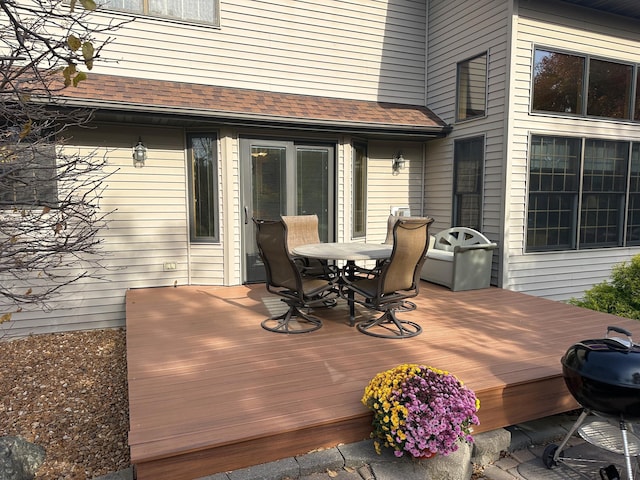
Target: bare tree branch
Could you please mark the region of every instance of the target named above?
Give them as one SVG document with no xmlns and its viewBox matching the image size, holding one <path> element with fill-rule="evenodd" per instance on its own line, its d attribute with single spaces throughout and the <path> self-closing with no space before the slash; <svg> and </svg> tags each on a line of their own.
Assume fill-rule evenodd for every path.
<svg viewBox="0 0 640 480">
<path fill-rule="evenodd" d="M 43 309 L 60 289 L 82 279 L 99 277 L 102 256 L 99 232 L 107 226 L 108 213 L 101 212 L 99 203 L 103 192 L 105 158 L 92 154 L 71 153 L 64 147 L 67 130 L 71 127 L 86 127 L 91 119 L 92 111 L 70 108 L 55 104 L 52 97 L 63 88 L 72 88 L 84 79 L 105 47 L 114 39 L 109 35 L 124 23 L 91 22 L 93 0 L 80 0 L 84 8 L 74 8 L 60 0 L 0 0 L 0 322 L 10 320 L 12 312 L 19 311 L 26 305 L 35 305 Z"/>
</svg>

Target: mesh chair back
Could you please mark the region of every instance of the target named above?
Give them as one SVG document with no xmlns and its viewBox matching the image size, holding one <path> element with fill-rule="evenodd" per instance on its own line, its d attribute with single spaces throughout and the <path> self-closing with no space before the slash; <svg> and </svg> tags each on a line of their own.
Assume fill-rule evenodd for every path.
<svg viewBox="0 0 640 480">
<path fill-rule="evenodd" d="M 379 288 L 381 294 L 388 294 L 394 292 L 413 289 L 417 291 L 420 273 L 428 247 L 429 242 L 428 227 L 434 220 L 430 218 L 414 218 L 399 218 L 394 225 L 393 233 L 394 239 L 394 246 L 390 259 L 381 272 Z"/>
<path fill-rule="evenodd" d="M 394 227 L 398 220 L 404 219 L 407 220 L 411 220 L 415 219 L 420 220 L 429 220 L 434 221 L 430 217 L 408 216 L 389 215 L 388 220 L 387 228 L 387 232 L 385 240 L 383 244 L 393 245 L 393 233 Z"/>
<path fill-rule="evenodd" d="M 256 227 L 256 238 L 257 244 L 260 254 L 265 266 L 267 277 L 267 284 L 276 287 L 283 287 L 298 292 L 302 291 L 300 274 L 294 262 L 289 254 L 287 244 L 287 228 L 284 222 L 279 220 L 275 221 L 271 220 L 254 220 Z"/>
<path fill-rule="evenodd" d="M 287 235 L 288 251 L 291 253 L 294 248 L 301 245 L 316 243 L 320 243 L 319 232 L 319 223 L 318 216 L 314 214 L 312 215 L 302 215 L 282 216 L 282 220 L 285 224 L 287 228 Z"/>
</svg>

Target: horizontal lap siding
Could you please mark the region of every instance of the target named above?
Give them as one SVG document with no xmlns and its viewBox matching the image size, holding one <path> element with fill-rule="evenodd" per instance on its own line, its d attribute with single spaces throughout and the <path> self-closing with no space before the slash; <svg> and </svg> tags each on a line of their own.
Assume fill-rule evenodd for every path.
<svg viewBox="0 0 640 480">
<path fill-rule="evenodd" d="M 105 156 L 107 163 L 105 173 L 111 174 L 103 182 L 104 190 L 100 204 L 101 212 L 111 212 L 107 218 L 108 227 L 100 232 L 103 269 L 96 272 L 100 279 L 86 279 L 65 287 L 50 303 L 51 312 L 29 309 L 15 315 L 9 330 L 10 336 L 20 336 L 36 331 L 40 333 L 57 331 L 124 326 L 124 295 L 128 288 L 180 285 L 188 284 L 188 232 L 187 227 L 184 134 L 182 129 L 141 127 L 131 126 L 123 128 L 99 124 L 97 130 L 73 131 L 68 151 L 87 155 L 94 151 L 98 157 Z M 148 158 L 143 168 L 134 168 L 131 149 L 140 136 L 148 149 Z M 164 272 L 164 262 L 176 262 L 177 270 Z"/>
<path fill-rule="evenodd" d="M 368 142 L 369 155 L 367 183 L 367 230 L 366 241 L 375 243 L 384 241 L 386 237 L 387 222 L 391 207 L 398 206 L 410 206 L 412 216 L 421 216 L 421 200 L 422 194 L 423 150 L 422 143 L 416 142 Z M 405 168 L 394 173 L 392 169 L 392 158 L 401 151 L 405 162 Z"/>
<path fill-rule="evenodd" d="M 319 2 L 310 0 L 291 2 L 258 0 L 227 2 L 223 0 L 220 4 L 221 27 L 217 28 L 173 22 L 149 17 L 138 18 L 118 31 L 114 42 L 102 55 L 118 61 L 118 65 L 96 66 L 97 72 L 232 87 L 365 100 L 378 100 L 422 105 L 424 101 L 424 44 L 425 6 L 422 0 L 395 2 L 384 0 L 350 1 L 330 0 Z M 104 18 L 127 18 L 118 13 L 109 12 Z"/>
<path fill-rule="evenodd" d="M 427 143 L 427 157 L 425 211 L 436 219 L 433 228 L 434 232 L 451 227 L 453 175 L 453 140 L 485 135 L 485 156 L 483 232 L 494 241 L 500 242 L 504 200 L 503 192 L 503 180 L 505 161 L 504 135 L 506 94 L 508 1 L 450 2 L 439 0 L 428 1 L 428 27 L 427 104 L 438 115 L 453 126 L 453 130 L 447 139 Z M 487 117 L 455 123 L 456 93 L 456 69 L 457 63 L 488 51 Z M 497 261 L 494 266 L 493 283 L 497 283 Z"/>
<path fill-rule="evenodd" d="M 638 248 L 614 248 L 564 252 L 524 254 L 526 224 L 528 143 L 530 134 L 559 135 L 640 141 L 640 133 L 637 124 L 591 119 L 571 118 L 529 113 L 533 49 L 537 46 L 562 50 L 625 62 L 640 62 L 640 35 L 637 22 L 632 22 L 623 18 L 565 5 L 560 2 L 540 1 L 536 2 L 521 2 L 515 43 L 513 91 L 511 108 L 513 120 L 513 135 L 511 139 L 510 217 L 508 227 L 508 271 L 505 277 L 505 287 L 557 300 L 565 300 L 572 297 L 582 297 L 583 291 L 608 278 L 612 266 L 640 252 Z"/>
</svg>

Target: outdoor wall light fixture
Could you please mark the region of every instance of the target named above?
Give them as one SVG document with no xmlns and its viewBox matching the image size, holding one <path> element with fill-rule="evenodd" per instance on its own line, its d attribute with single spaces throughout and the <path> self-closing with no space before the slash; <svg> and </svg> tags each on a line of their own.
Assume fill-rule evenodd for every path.
<svg viewBox="0 0 640 480">
<path fill-rule="evenodd" d="M 400 170 L 405 168 L 405 164 L 406 162 L 401 152 L 399 152 L 393 157 L 392 162 L 392 168 L 394 173 L 396 173 Z"/>
<path fill-rule="evenodd" d="M 137 168 L 142 168 L 145 164 L 147 157 L 147 149 L 142 142 L 141 138 L 140 136 L 138 142 L 133 150 L 133 156 L 134 166 Z"/>
</svg>

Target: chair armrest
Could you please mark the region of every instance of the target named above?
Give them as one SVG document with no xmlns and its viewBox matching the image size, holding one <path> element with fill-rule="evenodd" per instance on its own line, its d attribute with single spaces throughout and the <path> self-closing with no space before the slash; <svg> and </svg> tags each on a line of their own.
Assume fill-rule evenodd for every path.
<svg viewBox="0 0 640 480">
<path fill-rule="evenodd" d="M 458 245 L 453 248 L 455 253 L 468 251 L 471 250 L 492 250 L 498 247 L 496 243 L 490 243 L 489 244 L 485 244 L 463 245 Z"/>
</svg>

